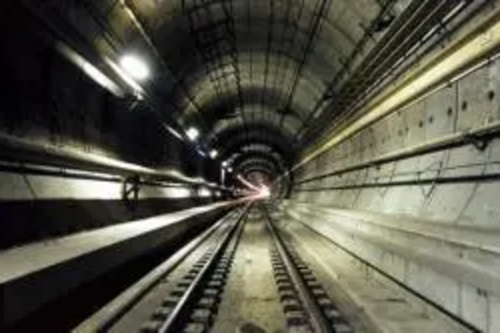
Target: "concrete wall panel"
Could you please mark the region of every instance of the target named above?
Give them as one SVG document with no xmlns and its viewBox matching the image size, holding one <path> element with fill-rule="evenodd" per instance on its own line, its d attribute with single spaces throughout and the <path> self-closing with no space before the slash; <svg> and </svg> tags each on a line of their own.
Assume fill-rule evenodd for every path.
<svg viewBox="0 0 500 333">
<path fill-rule="evenodd" d="M 285 206 L 288 213 L 294 212 L 296 218 L 311 221 L 318 232 L 330 235 L 335 241 L 417 292 L 481 330 L 490 333 L 498 331 L 498 299 L 500 292 L 492 283 L 500 278 L 500 253 L 496 246 L 500 220 L 500 207 L 498 203 L 500 164 L 500 140 L 495 138 L 485 141 L 470 136 L 465 144 L 441 149 L 376 165 L 368 165 L 356 171 L 344 172 L 314 181 L 315 177 L 331 171 L 368 162 L 385 154 L 393 154 L 447 138 L 450 134 L 476 130 L 497 120 L 499 116 L 500 76 L 500 62 L 495 60 L 442 87 L 377 121 L 329 151 L 328 166 L 322 165 L 321 172 L 311 163 L 303 167 L 296 180 L 311 180 L 295 188 L 291 202 L 298 205 Z M 370 214 L 381 214 L 377 221 L 393 221 L 391 227 L 368 223 Z M 332 208 L 342 208 L 349 216 L 335 214 L 330 216 L 318 206 Z M 318 190 L 326 184 L 336 189 Z M 315 217 L 310 216 L 314 210 L 318 212 Z M 303 203 L 301 210 L 293 211 Z M 371 152 L 366 154 L 367 144 Z M 408 226 L 405 221 L 414 221 Z M 300 192 L 308 188 L 311 192 Z"/>
<path fill-rule="evenodd" d="M 144 186 L 140 188 L 138 199 L 124 199 L 122 192 L 123 186 L 121 182 L 113 181 L 71 178 L 58 176 L 28 175 L 5 172 L 0 172 L 0 214 L 2 218 L 0 222 L 0 249 L 14 246 L 48 238 L 125 222 L 183 209 L 206 203 L 210 203 L 217 199 L 211 192 L 203 191 L 198 191 L 188 186 L 165 187 L 161 186 Z"/>
</svg>

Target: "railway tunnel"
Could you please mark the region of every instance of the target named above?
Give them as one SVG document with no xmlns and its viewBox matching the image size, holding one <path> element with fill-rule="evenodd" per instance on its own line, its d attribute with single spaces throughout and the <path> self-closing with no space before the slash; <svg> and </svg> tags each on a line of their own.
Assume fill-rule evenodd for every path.
<svg viewBox="0 0 500 333">
<path fill-rule="evenodd" d="M 245 0 L 5 0 L 0 2 L 0 332 L 279 332 L 500 332 L 500 73 L 500 1 L 494 0 Z"/>
</svg>

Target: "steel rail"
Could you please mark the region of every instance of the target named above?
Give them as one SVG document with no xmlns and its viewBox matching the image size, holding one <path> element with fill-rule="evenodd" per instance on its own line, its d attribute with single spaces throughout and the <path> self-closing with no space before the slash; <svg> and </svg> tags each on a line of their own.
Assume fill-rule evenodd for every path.
<svg viewBox="0 0 500 333">
<path fill-rule="evenodd" d="M 454 313 L 450 311 L 427 296 L 412 288 L 407 285 L 394 276 L 381 269 L 377 266 L 357 254 L 347 247 L 315 229 L 307 223 L 300 219 L 289 214 L 288 217 L 299 223 L 320 239 L 332 244 L 340 249 L 374 271 L 398 286 L 404 290 L 422 301 L 427 303 L 432 307 L 439 311 L 446 317 L 453 321 L 455 321 L 467 328 L 473 333 L 482 333 L 482 331 Z"/>
<path fill-rule="evenodd" d="M 166 320 L 162 325 L 157 333 L 178 332 L 178 325 L 180 320 L 190 304 L 192 299 L 196 296 L 196 292 L 199 288 L 210 270 L 214 266 L 232 238 L 250 208 L 251 204 L 248 204 L 239 215 L 236 221 L 229 232 L 226 233 L 222 240 L 218 243 L 209 259 L 180 299 L 172 310 L 172 311 Z"/>
<path fill-rule="evenodd" d="M 309 321 L 314 332 L 330 333 L 334 332 L 330 324 L 324 315 L 318 304 L 315 300 L 293 262 L 282 240 L 272 223 L 271 218 L 266 208 L 262 208 L 264 214 L 267 227 L 270 235 L 276 247 L 278 253 L 282 260 L 285 267 L 288 272 L 293 283 L 296 288 L 297 293 L 303 305 L 309 316 Z"/>
<path fill-rule="evenodd" d="M 174 255 L 165 261 L 152 271 L 93 315 L 72 330 L 73 333 L 96 332 L 107 332 L 119 320 L 145 295 L 162 279 L 169 274 L 175 269 L 191 254 L 213 235 L 225 222 L 236 214 L 236 210 L 232 210 L 211 227 L 174 254 Z"/>
</svg>

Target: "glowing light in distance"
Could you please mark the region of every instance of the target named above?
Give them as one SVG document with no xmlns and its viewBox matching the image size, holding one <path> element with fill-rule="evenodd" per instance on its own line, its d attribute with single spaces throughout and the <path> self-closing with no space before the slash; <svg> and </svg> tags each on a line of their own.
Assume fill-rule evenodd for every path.
<svg viewBox="0 0 500 333">
<path fill-rule="evenodd" d="M 271 193 L 268 187 L 266 186 L 261 186 L 259 190 L 258 191 L 258 196 L 262 198 L 266 198 L 270 197 Z"/>
<path fill-rule="evenodd" d="M 187 137 L 191 140 L 194 141 L 198 138 L 200 133 L 199 132 L 196 128 L 192 127 L 191 126 L 186 132 Z"/>
<path fill-rule="evenodd" d="M 141 81 L 147 79 L 150 75 L 150 71 L 148 66 L 143 60 L 136 56 L 131 54 L 129 55 L 124 55 L 120 60 L 120 65 L 124 71 L 125 71 L 133 78 Z"/>
<path fill-rule="evenodd" d="M 203 189 L 200 189 L 198 193 L 199 197 L 211 197 L 212 195 L 212 194 L 210 190 L 206 188 L 201 188 Z"/>
<path fill-rule="evenodd" d="M 218 155 L 218 151 L 214 149 L 210 151 L 209 156 L 213 159 L 217 157 Z"/>
<path fill-rule="evenodd" d="M 255 191 L 259 191 L 259 188 L 257 187 L 252 183 L 247 180 L 241 175 L 237 175 L 237 179 L 244 185 L 248 188 Z"/>
<path fill-rule="evenodd" d="M 222 165 L 222 167 L 226 168 L 226 167 L 230 166 L 229 165 L 228 161 L 223 161 L 221 165 Z"/>
</svg>

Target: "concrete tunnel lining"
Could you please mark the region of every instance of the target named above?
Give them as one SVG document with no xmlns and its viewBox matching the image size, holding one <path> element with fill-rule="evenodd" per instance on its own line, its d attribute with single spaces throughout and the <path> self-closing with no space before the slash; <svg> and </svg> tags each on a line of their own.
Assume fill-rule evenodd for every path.
<svg viewBox="0 0 500 333">
<path fill-rule="evenodd" d="M 1 329 L 20 324 L 19 329 L 65 292 L 82 287 L 88 280 L 97 281 L 161 244 L 181 246 L 190 240 L 180 234 L 195 234 L 215 221 L 207 207 L 221 207 L 241 196 L 252 196 L 270 188 L 272 196 L 261 205 L 270 209 L 278 231 L 310 261 L 322 283 L 343 300 L 341 308 L 354 323 L 383 331 L 400 331 L 409 326 L 435 332 L 500 332 L 499 211 L 498 207 L 500 94 L 500 13 L 498 0 L 457 1 L 377 0 L 270 0 L 98 1 L 70 2 L 29 0 L 18 3 L 9 0 L 0 5 L 0 35 L 4 44 L 0 53 L 0 201 Z M 154 242 L 132 230 L 115 252 L 108 244 L 132 223 L 144 231 L 162 219 Z M 146 64 L 150 77 L 134 78 L 119 61 L 130 54 Z M 74 260 L 69 257 L 77 248 L 71 240 L 90 236 L 99 251 L 89 251 Z M 250 249 L 252 237 L 266 233 L 251 222 L 242 237 Z M 50 267 L 36 259 L 53 247 Z M 63 281 L 52 293 L 40 291 L 47 285 Z M 91 269 L 74 281 L 78 271 L 85 272 L 92 260 Z M 25 278 L 15 275 L 23 263 Z M 52 272 L 39 284 L 37 275 Z M 23 297 L 31 290 L 40 297 Z M 248 220 L 260 219 L 254 211 Z M 164 225 L 171 218 L 179 223 Z M 65 239 L 69 247 L 60 246 Z"/>
</svg>

